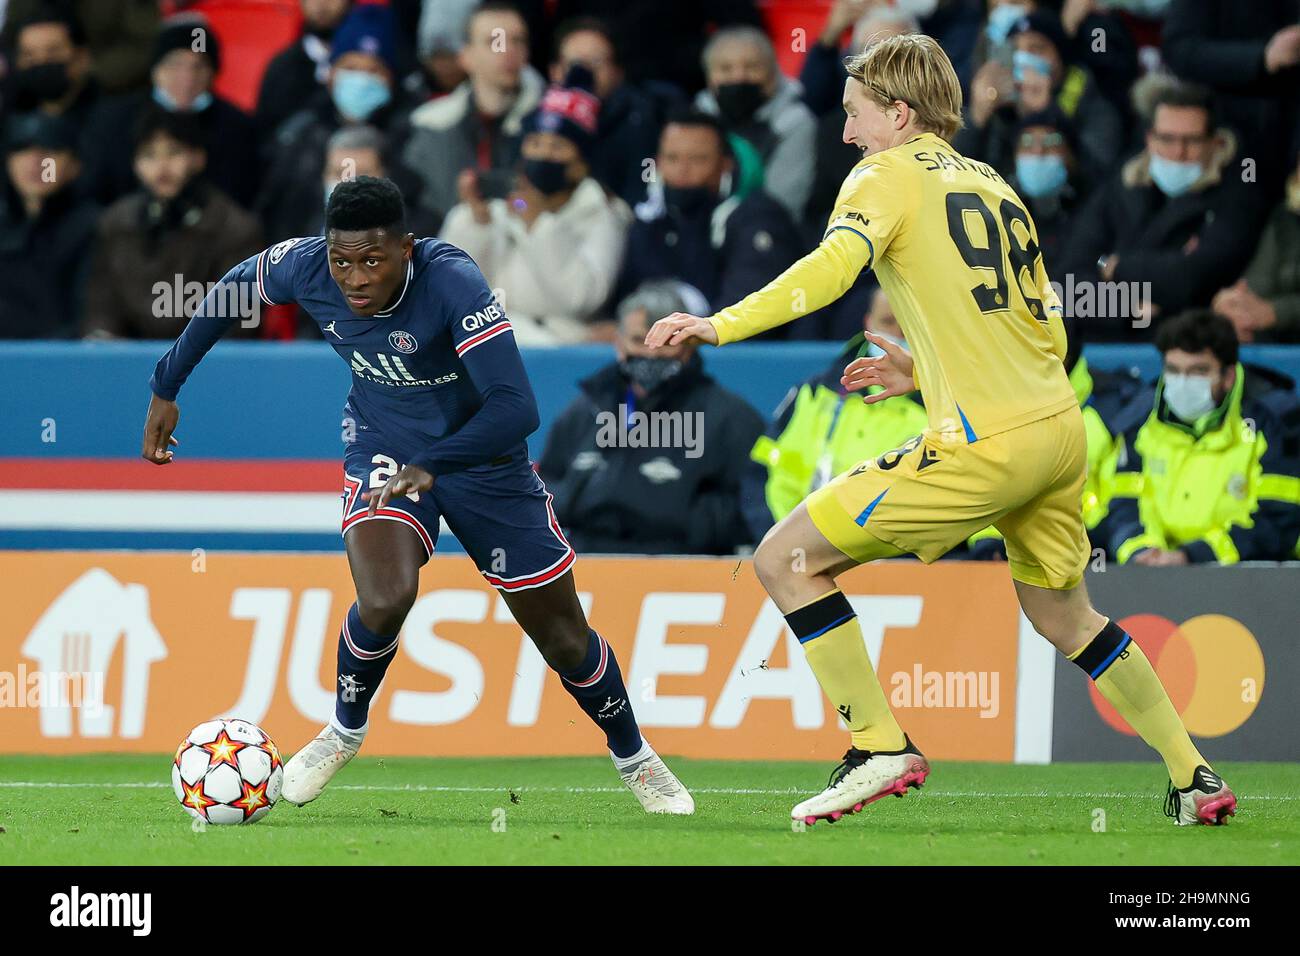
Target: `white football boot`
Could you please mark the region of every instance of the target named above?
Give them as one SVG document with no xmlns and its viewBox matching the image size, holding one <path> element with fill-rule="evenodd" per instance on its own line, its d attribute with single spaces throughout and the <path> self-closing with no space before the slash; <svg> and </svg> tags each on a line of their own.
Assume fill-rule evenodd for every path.
<svg viewBox="0 0 1300 956">
<path fill-rule="evenodd" d="M 360 746 L 360 740 L 343 736 L 332 725 L 327 725 L 318 736 L 297 752 L 285 767 L 281 797 L 290 803 L 301 806 L 317 798 L 334 775 L 356 755 Z"/>
<path fill-rule="evenodd" d="M 906 736 L 903 750 L 891 752 L 875 752 L 850 748 L 841 763 L 832 774 L 824 791 L 796 805 L 791 812 L 791 818 L 810 826 L 822 818 L 834 822 L 845 816 L 859 811 L 872 802 L 890 794 L 902 797 L 909 787 L 920 789 L 930 772 L 930 764 Z"/>
<path fill-rule="evenodd" d="M 694 813 L 694 802 L 692 796 L 659 756 L 647 744 L 644 749 L 649 754 L 630 767 L 618 770 L 624 783 L 638 799 L 647 813 L 689 815 Z"/>
<path fill-rule="evenodd" d="M 1237 802 L 1236 797 L 1220 776 L 1203 764 L 1195 769 L 1192 784 L 1183 789 L 1178 789 L 1170 782 L 1166 799 L 1165 814 L 1173 818 L 1178 826 L 1203 824 L 1212 826 L 1226 825 L 1228 817 L 1235 815 Z"/>
</svg>

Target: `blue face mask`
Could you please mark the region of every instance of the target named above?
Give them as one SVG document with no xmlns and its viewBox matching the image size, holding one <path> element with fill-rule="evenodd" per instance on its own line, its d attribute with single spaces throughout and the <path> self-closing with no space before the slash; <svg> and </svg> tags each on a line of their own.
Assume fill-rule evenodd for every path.
<svg viewBox="0 0 1300 956">
<path fill-rule="evenodd" d="M 365 120 L 374 112 L 387 104 L 391 98 L 391 90 L 384 80 L 372 73 L 361 70 L 338 69 L 335 73 L 331 89 L 332 100 L 339 111 L 345 118 L 354 121 Z"/>
<path fill-rule="evenodd" d="M 1018 82 L 1023 82 L 1027 73 L 1034 72 L 1050 78 L 1052 71 L 1052 65 L 1047 59 L 1026 51 L 1018 50 L 1013 53 L 1013 77 Z"/>
<path fill-rule="evenodd" d="M 186 112 L 180 110 L 175 100 L 160 87 L 153 87 L 152 96 L 156 103 L 169 112 Z M 188 112 L 201 112 L 209 107 L 213 101 L 213 95 L 206 91 L 196 97 Z"/>
<path fill-rule="evenodd" d="M 1153 153 L 1149 160 L 1149 171 L 1157 187 L 1169 198 L 1176 198 L 1188 192 L 1203 175 L 1203 166 L 1198 162 L 1181 162 L 1170 160 Z"/>
<path fill-rule="evenodd" d="M 1057 194 L 1065 185 L 1068 178 L 1068 174 L 1065 162 L 1059 155 L 1039 155 L 1026 153 L 1016 156 L 1016 179 L 1022 191 L 1033 199 Z"/>
<path fill-rule="evenodd" d="M 985 31 L 987 39 L 994 45 L 999 45 L 1005 43 L 1015 23 L 1029 11 L 1024 6 L 1014 4 L 999 6 L 990 11 Z"/>
</svg>

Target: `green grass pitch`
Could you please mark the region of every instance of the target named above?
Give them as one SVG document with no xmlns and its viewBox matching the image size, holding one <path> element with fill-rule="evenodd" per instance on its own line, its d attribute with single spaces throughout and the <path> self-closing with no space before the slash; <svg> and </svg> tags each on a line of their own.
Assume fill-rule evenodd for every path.
<svg viewBox="0 0 1300 956">
<path fill-rule="evenodd" d="M 248 827 L 210 827 L 195 833 L 169 788 L 169 755 L 7 756 L 0 761 L 0 864 L 910 864 L 1257 865 L 1300 864 L 1300 764 L 1243 763 L 1218 765 L 1240 798 L 1239 815 L 1225 828 L 1177 828 L 1162 813 L 1164 786 L 1161 764 L 1070 764 L 1023 766 L 938 762 L 923 791 L 878 802 L 859 815 L 795 832 L 787 815 L 793 802 L 822 785 L 831 767 L 818 764 L 672 760 L 671 764 L 695 794 L 698 809 L 692 818 L 650 817 L 622 787 L 607 760 L 598 758 L 471 759 L 359 758 L 342 771 L 322 797 L 303 809 L 280 803 L 263 822 Z"/>
</svg>

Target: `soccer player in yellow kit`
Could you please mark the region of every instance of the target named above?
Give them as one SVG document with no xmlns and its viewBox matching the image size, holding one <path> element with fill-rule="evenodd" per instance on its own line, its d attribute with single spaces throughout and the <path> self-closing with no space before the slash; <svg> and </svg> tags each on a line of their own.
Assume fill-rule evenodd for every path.
<svg viewBox="0 0 1300 956">
<path fill-rule="evenodd" d="M 1195 748 L 1145 654 L 1120 627 L 1092 608 L 1083 579 L 1089 548 L 1080 506 L 1086 463 L 1084 421 L 1062 363 L 1066 345 L 1060 305 L 1044 269 L 1035 227 L 1018 196 L 991 167 L 962 157 L 947 143 L 961 123 L 961 90 L 952 65 L 938 43 L 924 35 L 886 38 L 846 63 L 844 140 L 860 147 L 864 155 L 845 180 L 819 246 L 758 292 L 708 318 L 676 313 L 655 323 L 645 341 L 652 347 L 692 340 L 724 346 L 823 307 L 841 296 L 864 268 L 873 268 L 898 317 L 910 352 L 886 339 L 869 335 L 885 354 L 851 362 L 842 380 L 848 388 L 882 387 L 867 403 L 920 389 L 929 417 L 928 430 L 904 446 L 851 469 L 817 491 L 767 534 L 754 556 L 755 571 L 803 647 L 820 684 L 851 732 L 851 746 L 824 790 L 792 808 L 796 820 L 838 819 L 881 797 L 923 784 L 930 765 L 896 722 L 870 662 L 855 614 L 834 578 L 860 563 L 912 553 L 929 563 L 990 524 L 1005 537 L 1009 567 L 1022 608 L 1038 632 L 1092 677 L 1099 691 L 1163 759 L 1171 776 L 1165 811 L 1179 824 L 1220 824 L 1235 811 L 1236 797 Z"/>
</svg>

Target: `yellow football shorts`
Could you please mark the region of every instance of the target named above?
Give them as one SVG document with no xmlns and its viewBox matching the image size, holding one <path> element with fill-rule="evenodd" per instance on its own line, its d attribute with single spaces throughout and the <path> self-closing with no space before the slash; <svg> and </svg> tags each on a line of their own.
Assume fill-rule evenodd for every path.
<svg viewBox="0 0 1300 956">
<path fill-rule="evenodd" d="M 1045 588 L 1068 589 L 1079 583 L 1091 552 L 1080 508 L 1086 469 L 1085 427 L 1078 406 L 1054 415 L 971 443 L 946 443 L 929 431 L 894 450 L 855 466 L 812 494 L 806 503 L 811 519 L 824 536 L 843 553 L 861 563 L 911 552 L 929 564 L 991 524 L 1004 536 L 1011 574 L 1018 581 Z"/>
</svg>

